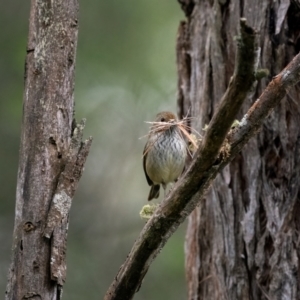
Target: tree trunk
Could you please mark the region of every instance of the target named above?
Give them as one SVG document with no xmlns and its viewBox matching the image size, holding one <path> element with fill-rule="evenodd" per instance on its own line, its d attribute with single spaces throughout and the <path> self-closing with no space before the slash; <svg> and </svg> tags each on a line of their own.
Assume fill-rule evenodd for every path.
<svg viewBox="0 0 300 300">
<path fill-rule="evenodd" d="M 52 300 L 61 298 L 61 293 L 66 274 L 66 264 L 65 259 L 68 216 L 72 198 L 76 189 L 90 145 L 91 139 L 83 143 L 81 141 L 84 124 L 76 125 L 73 120 L 74 100 L 74 74 L 78 27 L 78 5 L 77 0 L 59 1 L 61 0 L 47 1 L 31 0 L 31 6 L 25 77 L 25 87 L 23 103 L 23 115 L 15 214 L 15 224 L 13 236 L 13 250 L 12 261 L 8 277 L 6 299 L 35 299 Z"/>
<path fill-rule="evenodd" d="M 285 98 L 266 121 L 260 133 L 248 143 L 242 152 L 216 179 L 207 196 L 189 217 L 186 239 L 186 272 L 188 284 L 188 299 L 300 299 L 299 279 L 299 219 L 298 214 L 300 210 L 299 191 L 300 155 L 300 128 L 298 119 L 300 95 L 298 86 L 289 90 Z M 189 112 L 193 118 L 192 126 L 199 131 L 210 121 L 234 71 L 236 44 L 240 18 L 246 18 L 248 24 L 259 32 L 259 46 L 261 50 L 259 57 L 259 68 L 269 69 L 270 75 L 258 81 L 247 98 L 237 118 L 241 117 L 261 93 L 273 76 L 283 69 L 300 49 L 300 1 L 262 1 L 254 0 L 232 1 L 212 1 L 180 0 L 188 20 L 180 24 L 177 48 L 179 79 L 179 94 L 178 101 L 179 113 L 182 117 Z"/>
</svg>

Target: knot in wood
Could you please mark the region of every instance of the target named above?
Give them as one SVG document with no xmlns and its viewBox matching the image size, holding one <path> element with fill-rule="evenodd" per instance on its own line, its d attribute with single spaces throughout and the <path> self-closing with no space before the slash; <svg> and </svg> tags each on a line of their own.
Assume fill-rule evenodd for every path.
<svg viewBox="0 0 300 300">
<path fill-rule="evenodd" d="M 23 228 L 25 232 L 29 232 L 35 229 L 35 225 L 34 227 L 33 223 L 29 222 L 26 222 L 23 227 Z"/>
</svg>

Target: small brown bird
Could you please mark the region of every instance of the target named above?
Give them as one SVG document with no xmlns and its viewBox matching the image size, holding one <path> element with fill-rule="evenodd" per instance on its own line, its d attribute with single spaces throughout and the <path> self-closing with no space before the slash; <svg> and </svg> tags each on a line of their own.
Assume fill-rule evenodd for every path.
<svg viewBox="0 0 300 300">
<path fill-rule="evenodd" d="M 177 120 L 174 114 L 170 112 L 161 112 L 156 115 L 156 118 L 150 130 L 149 136 L 143 152 L 143 165 L 146 178 L 148 183 L 151 187 L 148 199 L 149 201 L 159 197 L 160 184 L 162 184 L 165 191 L 168 183 L 176 181 L 183 171 L 187 154 L 186 145 L 179 128 L 176 124 Z"/>
</svg>

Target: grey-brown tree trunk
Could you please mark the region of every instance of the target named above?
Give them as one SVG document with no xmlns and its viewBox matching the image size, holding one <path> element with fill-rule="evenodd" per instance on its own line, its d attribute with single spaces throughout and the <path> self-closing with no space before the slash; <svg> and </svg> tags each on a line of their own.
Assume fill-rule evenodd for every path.
<svg viewBox="0 0 300 300">
<path fill-rule="evenodd" d="M 8 276 L 8 281 L 6 295 L 7 300 L 35 299 L 52 300 L 60 299 L 63 285 L 66 275 L 66 263 L 65 259 L 68 218 L 71 201 L 77 186 L 89 148 L 91 140 L 82 143 L 81 140 L 84 123 L 76 125 L 73 119 L 74 101 L 74 74 L 78 27 L 78 5 L 77 0 L 55 0 L 51 1 L 31 0 L 31 6 L 25 75 L 25 86 L 23 102 L 23 115 L 17 187 L 12 261 Z"/>
<path fill-rule="evenodd" d="M 186 251 L 186 272 L 188 284 L 188 299 L 240 299 L 300 299 L 300 261 L 300 241 L 299 237 L 300 221 L 300 201 L 299 197 L 300 179 L 300 124 L 299 120 L 300 102 L 299 85 L 288 91 L 288 95 L 265 122 L 261 132 L 251 140 L 242 152 L 217 178 L 205 198 L 189 218 L 185 247 Z M 189 112 L 195 118 L 192 122 L 193 127 L 200 131 L 211 119 L 234 71 L 236 44 L 240 17 L 246 18 L 248 24 L 259 32 L 259 44 L 261 51 L 259 58 L 259 68 L 267 68 L 271 74 L 257 83 L 247 98 L 237 118 L 240 119 L 261 93 L 273 76 L 283 69 L 300 50 L 300 1 L 279 1 L 241 0 L 235 1 L 181 0 L 181 4 L 187 15 L 187 20 L 180 25 L 177 49 L 179 65 L 179 95 L 178 102 L 180 115 L 185 115 Z"/>
</svg>

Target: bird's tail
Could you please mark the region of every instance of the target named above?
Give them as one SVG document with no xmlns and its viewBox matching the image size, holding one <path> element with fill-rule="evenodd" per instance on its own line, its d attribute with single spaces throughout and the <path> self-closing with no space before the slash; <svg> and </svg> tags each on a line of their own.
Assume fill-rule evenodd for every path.
<svg viewBox="0 0 300 300">
<path fill-rule="evenodd" d="M 148 201 L 153 200 L 151 199 L 157 198 L 159 197 L 160 185 L 155 185 L 154 183 L 151 187 L 148 198 Z"/>
</svg>

